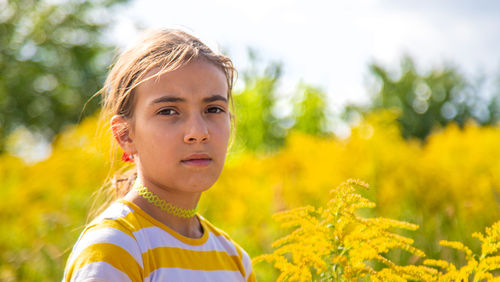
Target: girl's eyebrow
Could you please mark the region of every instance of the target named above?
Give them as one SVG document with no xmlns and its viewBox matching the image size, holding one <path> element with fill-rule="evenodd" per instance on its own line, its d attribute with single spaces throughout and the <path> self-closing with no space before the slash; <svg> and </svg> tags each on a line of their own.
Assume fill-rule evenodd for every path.
<svg viewBox="0 0 500 282">
<path fill-rule="evenodd" d="M 186 101 L 184 98 L 172 96 L 163 96 L 156 99 L 155 99 L 150 103 L 153 104 L 162 103 L 173 102 L 184 102 Z"/>
<path fill-rule="evenodd" d="M 217 101 L 222 101 L 226 103 L 228 102 L 226 97 L 224 97 L 220 95 L 212 95 L 214 96 L 207 97 L 202 100 L 206 103 Z"/>
<path fill-rule="evenodd" d="M 186 102 L 186 99 L 180 97 L 170 96 L 162 96 L 152 101 L 151 104 L 163 103 L 172 102 Z M 203 102 L 207 103 L 217 101 L 222 101 L 226 103 L 228 102 L 226 98 L 220 95 L 212 95 L 212 96 L 204 98 L 203 97 Z"/>
</svg>

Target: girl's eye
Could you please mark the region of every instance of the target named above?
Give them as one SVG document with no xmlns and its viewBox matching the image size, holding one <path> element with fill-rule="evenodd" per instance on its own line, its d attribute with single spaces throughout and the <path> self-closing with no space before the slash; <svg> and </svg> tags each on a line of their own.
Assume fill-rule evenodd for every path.
<svg viewBox="0 0 500 282">
<path fill-rule="evenodd" d="M 207 109 L 207 112 L 210 113 L 218 113 L 225 112 L 223 111 L 225 110 L 220 107 L 211 107 Z"/>
<path fill-rule="evenodd" d="M 169 108 L 164 108 L 166 109 L 162 109 L 159 111 L 158 112 L 159 115 L 173 115 L 178 113 L 173 109 Z"/>
</svg>

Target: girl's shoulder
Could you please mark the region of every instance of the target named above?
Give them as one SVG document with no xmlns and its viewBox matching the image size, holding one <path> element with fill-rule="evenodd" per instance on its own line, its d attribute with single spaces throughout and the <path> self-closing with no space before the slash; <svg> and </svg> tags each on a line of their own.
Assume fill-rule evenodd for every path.
<svg viewBox="0 0 500 282">
<path fill-rule="evenodd" d="M 136 216 L 134 209 L 128 204 L 124 201 L 119 200 L 113 203 L 87 225 L 82 234 L 84 234 L 89 231 L 95 231 L 101 229 L 113 228 L 119 231 L 126 233 L 131 236 L 137 227 L 137 223 Z"/>
<path fill-rule="evenodd" d="M 205 230 L 206 231 L 207 231 L 214 234 L 216 236 L 222 236 L 230 240 L 231 240 L 230 236 L 224 231 L 221 229 L 217 227 L 201 215 L 197 214 L 198 217 L 201 223 Z"/>
<path fill-rule="evenodd" d="M 224 231 L 213 224 L 207 220 L 207 219 L 200 215 L 198 215 L 205 232 L 209 233 L 209 237 L 210 237 L 221 242 L 225 242 L 230 244 L 234 246 L 235 250 L 241 258 L 242 255 L 247 255 L 243 248 L 235 241 Z"/>
<path fill-rule="evenodd" d="M 209 243 L 222 247 L 227 252 L 234 257 L 237 258 L 240 269 L 240 271 L 244 276 L 246 281 L 254 281 L 256 275 L 253 273 L 251 259 L 247 252 L 223 230 L 217 227 L 201 216 L 199 216 L 201 222 L 206 232 L 210 233 L 209 238 Z M 252 279 L 247 279 L 250 277 Z"/>
<path fill-rule="evenodd" d="M 68 259 L 64 275 L 63 281 L 69 281 L 70 279 L 83 280 L 88 279 L 114 281 L 125 281 L 127 277 L 140 278 L 140 274 L 143 267 L 143 262 L 141 254 L 141 250 L 133 234 L 134 225 L 132 220 L 133 211 L 130 207 L 123 203 L 115 202 L 96 218 L 84 229 L 73 248 Z"/>
</svg>

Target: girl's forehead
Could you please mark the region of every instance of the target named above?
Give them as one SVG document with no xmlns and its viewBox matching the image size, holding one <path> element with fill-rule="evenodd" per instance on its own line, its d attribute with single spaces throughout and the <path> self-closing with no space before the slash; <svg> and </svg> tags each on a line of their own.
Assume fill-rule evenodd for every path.
<svg viewBox="0 0 500 282">
<path fill-rule="evenodd" d="M 145 76 L 144 80 L 136 89 L 137 94 L 147 100 L 153 99 L 157 96 L 162 95 L 177 95 L 195 98 L 201 98 L 201 96 L 214 95 L 221 95 L 227 98 L 228 86 L 227 80 L 224 72 L 221 68 L 206 60 L 198 59 L 187 64 L 185 64 L 173 70 L 164 71 L 159 67 L 152 68 Z"/>
<path fill-rule="evenodd" d="M 147 80 L 149 78 L 153 76 L 161 76 L 186 71 L 194 71 L 209 68 L 213 72 L 219 72 L 225 75 L 224 67 L 215 63 L 204 57 L 200 56 L 192 59 L 188 61 L 180 61 L 165 65 L 157 64 L 147 67 L 150 68 L 145 74 L 143 80 Z"/>
<path fill-rule="evenodd" d="M 220 81 L 222 78 L 227 85 L 227 81 L 224 70 L 219 66 L 203 58 L 198 58 L 186 63 L 180 63 L 176 65 L 169 67 L 164 67 L 156 66 L 150 69 L 144 76 L 143 82 L 151 84 L 155 84 L 159 81 L 164 80 L 184 80 L 189 81 L 189 78 L 210 76 L 211 77 L 218 77 Z M 194 81 L 198 79 L 193 79 Z"/>
</svg>

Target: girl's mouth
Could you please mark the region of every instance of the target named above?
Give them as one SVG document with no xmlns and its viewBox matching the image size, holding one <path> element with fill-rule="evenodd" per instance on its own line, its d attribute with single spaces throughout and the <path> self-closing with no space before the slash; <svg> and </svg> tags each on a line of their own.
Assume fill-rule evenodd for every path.
<svg viewBox="0 0 500 282">
<path fill-rule="evenodd" d="M 187 165 L 196 166 L 205 166 L 209 165 L 212 161 L 211 159 L 207 158 L 202 158 L 200 159 L 195 159 L 183 160 L 180 162 Z"/>
<path fill-rule="evenodd" d="M 192 154 L 185 158 L 181 160 L 181 163 L 192 166 L 200 166 L 198 167 L 204 166 L 208 166 L 212 161 L 212 160 L 208 154 L 204 153 L 194 153 L 196 154 Z"/>
</svg>

